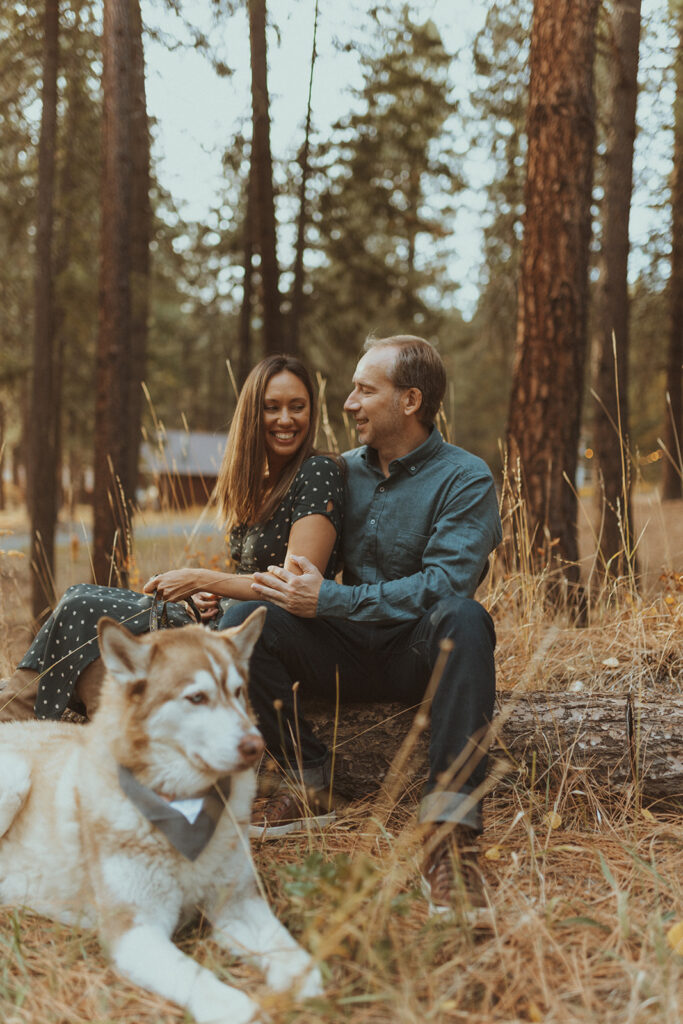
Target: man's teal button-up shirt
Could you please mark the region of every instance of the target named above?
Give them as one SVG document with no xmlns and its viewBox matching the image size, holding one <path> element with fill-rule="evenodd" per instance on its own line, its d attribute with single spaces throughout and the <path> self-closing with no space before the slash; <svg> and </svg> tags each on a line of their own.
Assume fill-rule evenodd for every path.
<svg viewBox="0 0 683 1024">
<path fill-rule="evenodd" d="M 435 427 L 423 445 L 390 463 L 388 478 L 383 475 L 375 450 L 367 445 L 343 454 L 347 469 L 345 517 L 342 544 L 344 565 L 342 585 L 324 579 L 319 595 L 316 615 L 372 622 L 399 622 L 419 618 L 441 599 L 450 596 L 472 597 L 486 569 L 488 556 L 502 539 L 497 497 L 491 471 L 481 459 L 445 441 Z"/>
</svg>

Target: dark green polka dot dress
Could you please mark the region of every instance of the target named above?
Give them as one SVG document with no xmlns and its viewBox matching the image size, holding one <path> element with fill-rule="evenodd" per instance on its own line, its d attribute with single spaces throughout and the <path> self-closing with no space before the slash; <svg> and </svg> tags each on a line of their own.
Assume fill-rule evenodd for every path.
<svg viewBox="0 0 683 1024">
<path fill-rule="evenodd" d="M 40 630 L 18 667 L 32 669 L 41 673 L 35 708 L 36 717 L 43 719 L 59 719 L 71 701 L 76 682 L 82 671 L 99 656 L 97 637 L 97 621 L 106 615 L 122 623 L 135 635 L 148 632 L 151 597 L 128 589 L 104 587 L 91 584 L 79 584 L 67 590 L 52 614 Z M 235 527 L 229 538 L 230 553 L 238 572 L 246 574 L 266 570 L 270 564 L 283 564 L 286 554 L 290 529 L 294 522 L 309 515 L 323 515 L 333 523 L 338 537 L 324 576 L 332 578 L 336 569 L 343 514 L 344 486 L 343 472 L 336 461 L 326 456 L 311 456 L 303 463 L 287 493 L 267 523 Z M 181 603 L 167 603 L 168 626 L 180 627 L 194 621 Z"/>
</svg>

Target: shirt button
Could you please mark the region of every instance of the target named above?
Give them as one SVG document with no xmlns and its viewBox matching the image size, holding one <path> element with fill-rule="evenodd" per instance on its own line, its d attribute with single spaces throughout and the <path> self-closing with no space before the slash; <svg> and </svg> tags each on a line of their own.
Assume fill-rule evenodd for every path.
<svg viewBox="0 0 683 1024">
<path fill-rule="evenodd" d="M 376 521 L 375 519 L 371 519 L 370 522 L 371 525 L 374 525 Z"/>
<path fill-rule="evenodd" d="M 380 492 L 384 492 L 385 488 L 384 486 L 380 486 L 379 489 Z"/>
<path fill-rule="evenodd" d="M 416 470 L 416 468 L 414 465 L 410 467 L 410 471 L 413 472 L 417 471 Z"/>
</svg>

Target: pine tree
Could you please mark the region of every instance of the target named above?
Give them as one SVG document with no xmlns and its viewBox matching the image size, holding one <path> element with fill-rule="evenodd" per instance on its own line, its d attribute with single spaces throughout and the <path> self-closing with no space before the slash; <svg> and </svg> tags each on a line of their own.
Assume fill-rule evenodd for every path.
<svg viewBox="0 0 683 1024">
<path fill-rule="evenodd" d="M 104 102 L 100 300 L 96 376 L 93 570 L 95 581 L 101 584 L 125 582 L 130 550 L 126 503 L 127 499 L 123 489 L 127 474 L 126 442 L 129 436 L 127 370 L 131 329 L 131 136 L 131 14 L 129 0 L 105 0 L 103 42 L 103 88 Z"/>
<path fill-rule="evenodd" d="M 58 392 L 55 386 L 56 366 L 53 239 L 54 231 L 55 157 L 57 139 L 57 86 L 59 42 L 59 0 L 44 0 L 44 51 L 42 85 L 42 108 L 39 153 L 35 287 L 31 432 L 30 437 L 30 488 L 32 607 L 35 618 L 43 618 L 54 602 L 54 540 L 57 512 L 57 464 L 59 411 Z"/>
<path fill-rule="evenodd" d="M 621 576 L 633 568 L 633 525 L 631 507 L 631 463 L 628 390 L 629 376 L 629 298 L 628 291 L 629 221 L 632 190 L 640 26 L 640 0 L 613 0 L 607 15 L 609 70 L 609 101 L 607 115 L 607 142 L 602 219 L 603 223 L 598 302 L 598 331 L 595 342 L 593 445 L 599 469 L 601 486 L 595 489 L 603 516 L 600 544 L 604 564 L 613 575 Z"/>
<path fill-rule="evenodd" d="M 254 224 L 259 245 L 262 292 L 264 346 L 266 353 L 277 353 L 283 349 L 282 323 L 279 287 L 279 270 L 276 248 L 276 228 L 271 154 L 270 147 L 270 117 L 267 78 L 266 25 L 266 0 L 248 0 L 252 83 L 252 159 L 254 166 Z"/>
<path fill-rule="evenodd" d="M 571 584 L 579 581 L 574 479 L 577 459 L 587 328 L 589 242 L 592 233 L 590 212 L 595 131 L 593 68 L 598 0 L 535 0 L 530 53 L 530 79 L 527 124 L 528 147 L 517 344 L 507 435 L 511 472 L 519 470 L 533 562 L 538 568 L 555 563 Z"/>
<path fill-rule="evenodd" d="M 675 59 L 675 77 L 676 87 L 674 117 L 674 155 L 671 187 L 672 223 L 671 271 L 669 285 L 670 317 L 666 378 L 667 401 L 665 410 L 664 443 L 668 456 L 664 459 L 662 482 L 662 497 L 666 500 L 680 499 L 682 492 L 683 460 L 680 455 L 683 450 L 683 386 L 682 382 L 683 364 L 683 5 L 679 0 L 675 0 L 671 7 L 676 17 L 678 44 Z"/>
<path fill-rule="evenodd" d="M 354 95 L 357 111 L 335 124 L 330 140 L 317 151 L 315 163 L 319 193 L 310 235 L 322 264 L 310 274 L 310 286 L 317 298 L 306 313 L 305 335 L 312 360 L 329 368 L 331 403 L 338 401 L 346 384 L 348 363 L 355 358 L 369 329 L 381 334 L 398 331 L 435 335 L 442 320 L 441 310 L 431 305 L 428 296 L 439 294 L 439 305 L 447 303 L 452 284 L 447 273 L 445 244 L 451 233 L 454 195 L 462 186 L 458 162 L 444 128 L 456 109 L 451 97 L 449 70 L 451 59 L 432 21 L 420 22 L 407 5 L 401 11 L 382 18 L 375 40 L 367 39 L 359 48 L 365 83 Z"/>
</svg>

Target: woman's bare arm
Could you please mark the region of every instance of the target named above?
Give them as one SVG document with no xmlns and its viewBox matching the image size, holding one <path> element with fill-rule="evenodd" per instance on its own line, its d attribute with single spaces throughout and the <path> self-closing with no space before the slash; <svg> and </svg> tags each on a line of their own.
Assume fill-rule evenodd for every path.
<svg viewBox="0 0 683 1024">
<path fill-rule="evenodd" d="M 318 514 L 311 514 L 296 521 L 291 528 L 288 543 L 284 566 L 293 573 L 300 574 L 301 570 L 292 560 L 292 556 L 302 555 L 308 558 L 318 569 L 324 575 L 334 547 L 337 536 L 337 532 L 332 522 L 325 516 Z"/>
<path fill-rule="evenodd" d="M 229 573 L 206 569 L 183 568 L 162 573 L 149 579 L 143 589 L 145 593 L 152 593 L 156 590 L 161 598 L 168 601 L 180 601 L 200 591 L 208 591 L 220 597 L 227 597 L 242 600 L 252 600 L 255 596 L 251 587 L 253 575 Z M 301 571 L 291 559 L 291 555 L 304 555 L 324 574 L 334 546 L 337 534 L 334 526 L 328 518 L 319 514 L 312 514 L 296 521 L 291 528 L 284 566 L 298 575 Z"/>
</svg>

